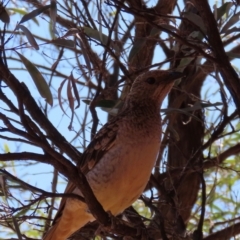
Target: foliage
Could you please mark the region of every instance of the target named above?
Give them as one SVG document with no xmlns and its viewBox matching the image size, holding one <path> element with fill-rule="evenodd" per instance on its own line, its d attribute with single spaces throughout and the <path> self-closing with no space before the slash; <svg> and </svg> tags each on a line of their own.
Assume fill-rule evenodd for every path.
<svg viewBox="0 0 240 240">
<path fill-rule="evenodd" d="M 106 215 L 100 208 L 96 210 L 97 221 L 86 225 L 70 239 L 120 239 L 129 235 L 133 239 L 140 239 L 139 228 L 144 239 L 188 239 L 225 240 L 240 235 L 239 212 L 239 178 L 240 126 L 239 122 L 240 106 L 240 82 L 238 77 L 239 51 L 239 17 L 240 13 L 237 1 L 223 1 L 218 6 L 212 1 L 181 1 L 169 0 L 147 1 L 134 0 L 80 1 L 39 1 L 35 0 L 15 1 L 2 1 L 0 8 L 1 47 L 0 68 L 1 77 L 0 100 L 0 194 L 0 239 L 41 239 L 43 234 L 50 227 L 67 181 L 73 181 L 78 187 L 85 183 L 79 177 L 75 163 L 81 160 L 81 155 L 91 138 L 107 119 L 118 112 L 136 76 L 151 69 L 169 69 L 184 72 L 185 77 L 176 83 L 161 111 L 164 125 L 161 149 L 151 178 L 145 191 L 138 201 L 118 217 L 129 223 L 123 222 L 117 227 L 104 220 Z M 103 224 L 104 228 L 95 236 L 99 224 Z M 87 203 L 95 205 L 95 199 Z"/>
</svg>

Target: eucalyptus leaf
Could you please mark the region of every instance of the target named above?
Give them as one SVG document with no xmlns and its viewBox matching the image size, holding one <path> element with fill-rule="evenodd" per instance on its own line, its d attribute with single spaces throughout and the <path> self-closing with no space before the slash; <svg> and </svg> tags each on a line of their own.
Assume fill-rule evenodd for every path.
<svg viewBox="0 0 240 240">
<path fill-rule="evenodd" d="M 15 30 L 20 29 L 23 31 L 32 47 L 33 47 L 37 50 L 39 50 L 39 47 L 35 39 L 30 31 L 24 26 L 20 24 L 18 24 L 16 28 L 17 29 Z"/>
<path fill-rule="evenodd" d="M 202 19 L 200 16 L 191 12 L 185 12 L 183 16 L 190 21 L 200 28 L 202 32 L 206 34 L 206 28 Z"/>
<path fill-rule="evenodd" d="M 104 45 L 107 45 L 108 41 L 108 36 L 97 30 L 87 27 L 84 27 L 82 28 L 85 34 L 94 39 L 99 41 L 100 42 Z M 113 49 L 117 51 L 119 50 L 116 44 L 113 43 L 111 39 L 110 41 L 110 45 Z"/>
<path fill-rule="evenodd" d="M 55 0 L 51 0 L 50 8 L 50 12 L 51 24 L 53 33 L 57 34 L 56 28 L 56 24 L 57 10 L 57 5 Z"/>
<path fill-rule="evenodd" d="M 224 33 L 228 30 L 235 24 L 239 21 L 240 12 L 239 12 L 235 14 L 227 21 L 227 22 L 223 27 L 221 31 L 221 33 Z"/>
<path fill-rule="evenodd" d="M 46 100 L 52 107 L 53 102 L 53 98 L 51 92 L 47 83 L 40 72 L 29 60 L 19 53 L 17 52 L 21 60 L 25 66 L 32 78 L 41 96 L 46 99 Z"/>
<path fill-rule="evenodd" d="M 26 15 L 27 13 L 27 11 L 25 9 L 21 8 L 7 8 L 7 10 L 12 11 L 15 13 L 17 13 L 21 15 Z M 38 20 L 37 22 L 36 18 L 31 19 L 38 25 L 39 25 Z"/>
<path fill-rule="evenodd" d="M 50 8 L 51 6 L 52 5 L 48 5 L 44 6 L 40 8 L 36 9 L 29 13 L 23 16 L 19 23 L 20 24 L 34 18 L 39 15 L 43 12 Z"/>
<path fill-rule="evenodd" d="M 55 39 L 51 41 L 51 43 L 61 46 L 71 48 L 75 48 L 75 42 L 72 40 L 65 39 L 59 38 L 57 39 Z"/>
<path fill-rule="evenodd" d="M 228 15 L 229 11 L 229 10 L 233 4 L 232 2 L 225 2 L 223 5 L 216 9 L 216 13 L 214 10 L 214 16 L 216 16 L 216 19 L 217 21 L 221 19 L 225 14 Z"/>
</svg>

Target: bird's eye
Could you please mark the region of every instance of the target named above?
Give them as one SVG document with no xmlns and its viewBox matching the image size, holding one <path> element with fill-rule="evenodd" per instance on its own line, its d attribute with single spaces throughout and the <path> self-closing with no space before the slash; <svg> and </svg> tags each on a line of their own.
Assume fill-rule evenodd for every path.
<svg viewBox="0 0 240 240">
<path fill-rule="evenodd" d="M 147 78 L 146 82 L 150 84 L 154 84 L 155 82 L 155 78 L 151 77 Z"/>
</svg>

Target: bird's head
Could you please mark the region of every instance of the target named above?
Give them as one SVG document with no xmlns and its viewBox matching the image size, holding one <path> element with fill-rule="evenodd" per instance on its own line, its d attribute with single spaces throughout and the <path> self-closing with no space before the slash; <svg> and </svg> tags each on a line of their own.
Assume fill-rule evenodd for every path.
<svg viewBox="0 0 240 240">
<path fill-rule="evenodd" d="M 154 70 L 147 72 L 138 76 L 134 82 L 132 86 L 129 94 L 127 98 L 127 101 L 134 102 L 150 101 L 156 103 L 159 107 L 168 93 L 171 89 L 176 79 L 183 77 L 183 73 L 179 72 L 169 71 L 157 70 Z"/>
</svg>

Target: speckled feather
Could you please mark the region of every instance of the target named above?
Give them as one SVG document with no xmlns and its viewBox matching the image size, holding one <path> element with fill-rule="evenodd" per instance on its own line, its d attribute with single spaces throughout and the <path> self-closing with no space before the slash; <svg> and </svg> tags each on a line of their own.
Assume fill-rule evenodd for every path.
<svg viewBox="0 0 240 240">
<path fill-rule="evenodd" d="M 175 79 L 181 77 L 181 73 L 173 73 L 166 71 L 155 70 L 142 74 L 136 79 L 123 107 L 121 113 L 104 126 L 95 136 L 85 151 L 78 165 L 87 178 L 96 196 L 107 212 L 110 211 L 114 214 L 118 214 L 134 202 L 141 193 L 146 185 L 152 169 L 160 144 L 161 125 L 160 120 L 159 109 L 163 100 L 171 88 Z M 53 226 L 44 237 L 44 240 L 60 240 L 65 239 L 88 222 L 94 220 L 93 216 L 87 212 L 87 206 L 83 203 L 77 200 L 63 198 L 58 211 L 53 222 Z M 69 182 L 64 193 L 73 193 L 81 194 L 81 191 L 75 187 L 75 185 Z M 76 214 L 71 216 L 64 216 L 67 214 Z M 148 162 L 142 162 L 148 158 Z"/>
</svg>

